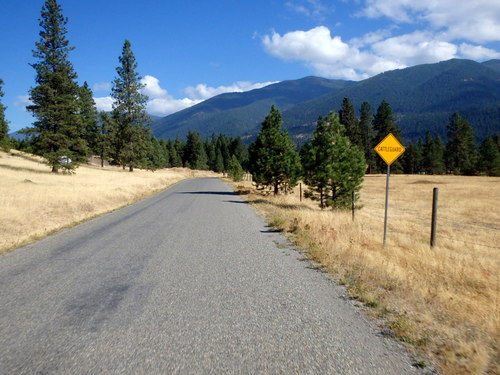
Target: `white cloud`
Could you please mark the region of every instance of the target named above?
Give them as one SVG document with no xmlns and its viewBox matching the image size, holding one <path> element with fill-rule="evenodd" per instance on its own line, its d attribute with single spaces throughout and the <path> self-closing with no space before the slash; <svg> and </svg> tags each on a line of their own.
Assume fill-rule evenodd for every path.
<svg viewBox="0 0 500 375">
<path fill-rule="evenodd" d="M 180 99 L 175 99 L 169 96 L 164 98 L 155 98 L 149 101 L 147 105 L 147 113 L 158 116 L 166 116 L 192 106 L 199 103 L 199 101 L 192 100 L 188 98 Z"/>
<path fill-rule="evenodd" d="M 300 60 L 305 59 L 319 63 L 325 63 L 339 60 L 346 57 L 352 52 L 347 44 L 343 42 L 339 36 L 331 37 L 329 28 L 320 26 L 307 31 L 294 31 L 287 33 L 282 36 L 275 32 L 270 38 L 268 35 L 264 36 L 263 43 L 269 53 L 277 57 L 287 60 Z"/>
<path fill-rule="evenodd" d="M 253 83 L 246 81 L 239 81 L 231 85 L 227 86 L 210 87 L 205 84 L 199 84 L 195 86 L 189 86 L 183 90 L 191 99 L 196 100 L 205 100 L 217 95 L 225 93 L 234 92 L 243 92 L 264 87 L 270 84 L 277 83 L 275 82 Z"/>
<path fill-rule="evenodd" d="M 148 96 L 149 100 L 147 104 L 147 113 L 158 116 L 165 116 L 189 107 L 198 103 L 198 101 L 187 98 L 181 99 L 177 99 L 170 95 L 167 90 L 162 88 L 159 81 L 155 76 L 147 75 L 141 79 L 141 83 L 146 85 L 141 91 L 143 94 Z"/>
<path fill-rule="evenodd" d="M 460 54 L 466 58 L 477 60 L 481 60 L 496 59 L 500 58 L 500 52 L 487 48 L 481 46 L 466 44 L 468 43 L 462 43 L 459 47 Z"/>
<path fill-rule="evenodd" d="M 105 97 L 94 97 L 95 106 L 98 111 L 103 111 L 108 112 L 112 110 L 112 106 L 114 102 L 113 98 L 109 96 Z"/>
<path fill-rule="evenodd" d="M 340 77 L 346 79 L 359 80 L 386 70 L 404 67 L 405 65 L 360 49 L 355 44 L 351 45 L 342 41 L 340 36 L 331 36 L 330 30 L 324 26 L 320 26 L 307 31 L 295 31 L 287 33 L 282 36 L 277 33 L 263 38 L 264 47 L 270 54 L 285 60 L 295 60 L 302 61 L 309 66 L 318 74 L 330 77 Z"/>
<path fill-rule="evenodd" d="M 141 90 L 142 94 L 146 95 L 150 98 L 164 98 L 168 97 L 168 94 L 166 90 L 161 88 L 159 84 L 159 80 L 156 78 L 150 75 L 146 75 L 146 76 L 142 78 L 140 82 L 146 86 Z"/>
<path fill-rule="evenodd" d="M 170 95 L 167 90 L 162 88 L 159 81 L 155 76 L 147 75 L 141 79 L 141 83 L 146 86 L 141 91 L 143 94 L 148 96 L 149 100 L 147 103 L 147 113 L 158 116 L 165 116 L 171 114 L 199 103 L 199 100 L 193 100 L 189 98 L 177 99 Z"/>
<path fill-rule="evenodd" d="M 357 48 L 361 48 L 366 47 L 385 39 L 392 35 L 392 30 L 395 27 L 391 27 L 386 29 L 382 29 L 367 33 L 361 37 L 352 39 L 348 42 L 354 47 Z"/>
<path fill-rule="evenodd" d="M 417 32 L 396 37 L 389 38 L 376 43 L 372 47 L 372 51 L 379 56 L 383 56 L 388 59 L 406 65 L 414 65 L 442 61 L 457 57 L 458 47 L 454 44 L 448 42 L 436 40 L 429 33 L 416 31 Z"/>
<path fill-rule="evenodd" d="M 111 89 L 111 83 L 107 82 L 102 82 L 98 83 L 95 83 L 93 86 L 93 91 L 96 92 L 105 91 L 109 92 Z"/>
<path fill-rule="evenodd" d="M 445 0 L 421 0 L 417 1 L 411 0 L 367 0 L 366 5 L 361 14 L 370 18 L 387 17 L 398 23 L 423 24 L 432 31 L 442 33 L 442 39 L 449 41 L 460 39 L 465 39 L 477 43 L 500 41 L 500 2 L 496 0 L 479 0 L 469 1 Z"/>
</svg>

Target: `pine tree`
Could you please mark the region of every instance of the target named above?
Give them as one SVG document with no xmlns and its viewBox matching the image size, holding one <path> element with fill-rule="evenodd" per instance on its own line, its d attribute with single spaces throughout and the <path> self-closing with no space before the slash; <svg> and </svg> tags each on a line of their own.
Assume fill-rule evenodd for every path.
<svg viewBox="0 0 500 375">
<path fill-rule="evenodd" d="M 169 153 L 168 142 L 164 139 L 159 139 L 160 146 L 163 154 L 164 154 L 164 158 L 165 162 L 164 163 L 163 168 L 170 168 L 171 166 L 171 158 Z"/>
<path fill-rule="evenodd" d="M 4 150 L 8 151 L 10 147 L 9 142 L 8 134 L 9 132 L 8 122 L 5 117 L 5 110 L 6 108 L 1 101 L 1 99 L 4 95 L 4 93 L 2 89 L 2 87 L 4 83 L 2 79 L 0 79 L 0 149 L 4 149 Z"/>
<path fill-rule="evenodd" d="M 217 139 L 216 146 L 216 150 L 217 148 L 220 152 L 223 160 L 223 164 L 224 166 L 223 171 L 227 171 L 231 158 L 231 154 L 229 148 L 229 141 L 226 136 L 220 134 Z"/>
<path fill-rule="evenodd" d="M 181 166 L 179 167 L 185 166 L 186 163 L 185 158 L 185 151 L 184 153 L 185 147 L 185 143 L 178 137 L 176 137 L 176 139 L 174 142 L 174 146 L 175 152 L 179 158 L 181 163 L 179 164 L 181 165 L 174 165 L 177 166 Z"/>
<path fill-rule="evenodd" d="M 248 166 L 249 157 L 248 150 L 247 146 L 244 144 L 240 137 L 237 137 L 231 141 L 230 148 L 230 153 L 236 156 L 237 159 L 241 166 L 244 170 L 247 170 Z"/>
<path fill-rule="evenodd" d="M 320 207 L 346 208 L 351 206 L 352 192 L 356 193 L 360 190 L 366 167 L 363 152 L 344 135 L 345 129 L 340 123 L 337 115 L 332 112 L 325 118 L 320 118 L 311 140 L 304 150 L 304 181 L 314 190 L 309 192 L 309 196 L 320 201 Z"/>
<path fill-rule="evenodd" d="M 249 150 L 249 168 L 253 176 L 253 180 L 260 186 L 271 186 L 276 196 L 280 191 L 287 192 L 297 184 L 301 170 L 299 155 L 295 150 L 292 142 L 289 137 L 287 132 L 281 130 L 282 116 L 273 104 L 269 113 L 263 122 L 261 130 L 258 135 L 256 141 L 251 144 Z"/>
<path fill-rule="evenodd" d="M 168 142 L 167 140 L 167 148 L 169 156 L 170 167 L 182 167 L 183 164 L 182 159 L 178 152 L 175 144 L 173 141 L 169 140 Z"/>
<path fill-rule="evenodd" d="M 424 171 L 428 174 L 442 174 L 446 172 L 446 169 L 444 159 L 445 147 L 440 137 L 438 136 L 434 137 L 433 138 L 429 130 L 426 133 L 425 141 L 423 145 L 423 167 Z"/>
<path fill-rule="evenodd" d="M 233 179 L 233 181 L 237 182 L 242 180 L 243 178 L 244 173 L 243 169 L 235 155 L 232 155 L 229 165 L 228 170 L 228 176 Z"/>
<path fill-rule="evenodd" d="M 216 159 L 215 145 L 212 138 L 212 140 L 208 138 L 204 141 L 204 146 L 207 157 L 207 161 L 208 169 L 213 171 Z"/>
<path fill-rule="evenodd" d="M 97 124 L 97 131 L 93 140 L 94 144 L 94 151 L 95 155 L 99 156 L 101 161 L 101 167 L 104 167 L 104 164 L 111 155 L 111 147 L 110 130 L 115 127 L 112 122 L 113 120 L 109 114 L 105 112 L 101 112 L 99 115 L 99 120 L 100 120 Z"/>
<path fill-rule="evenodd" d="M 420 139 L 417 143 L 410 143 L 406 149 L 406 150 L 402 156 L 402 161 L 403 169 L 404 173 L 409 174 L 415 174 L 421 172 L 423 169 L 423 145 Z"/>
<path fill-rule="evenodd" d="M 401 143 L 400 131 L 399 127 L 396 125 L 392 110 L 389 103 L 383 100 L 379 106 L 373 121 L 373 128 L 376 134 L 373 147 L 377 145 L 381 141 L 391 132 Z M 376 157 L 376 165 L 379 172 L 384 172 L 388 166 L 381 157 Z M 396 172 L 402 171 L 402 167 L 399 161 L 395 161 L 391 166 L 391 171 Z"/>
<path fill-rule="evenodd" d="M 354 107 L 351 102 L 349 98 L 345 97 L 343 100 L 341 109 L 339 112 L 339 119 L 340 123 L 344 126 L 345 130 L 345 135 L 350 139 L 352 143 L 358 146 L 362 146 L 362 138 L 361 131 L 358 120 L 356 116 Z"/>
<path fill-rule="evenodd" d="M 128 165 L 130 172 L 136 167 L 143 166 L 146 162 L 146 156 L 151 132 L 148 126 L 150 119 L 145 109 L 148 98 L 139 91 L 145 86 L 139 82 L 141 78 L 136 71 L 137 67 L 137 63 L 131 48 L 131 43 L 127 40 L 125 40 L 119 61 L 121 65 L 116 68 L 118 76 L 114 81 L 111 95 L 114 99 L 112 114 L 115 126 L 112 130 L 113 146 L 113 157 L 118 164 L 124 167 Z"/>
<path fill-rule="evenodd" d="M 165 168 L 167 163 L 167 158 L 166 151 L 162 145 L 159 139 L 153 136 L 150 139 L 148 144 L 147 161 L 146 167 L 150 170 L 154 171 L 155 170 Z"/>
<path fill-rule="evenodd" d="M 449 124 L 447 128 L 447 133 L 448 141 L 446 145 L 446 166 L 448 170 L 455 174 L 461 174 L 470 175 L 474 174 L 477 161 L 477 150 L 472 127 L 469 124 L 457 111 L 451 116 Z"/>
<path fill-rule="evenodd" d="M 483 173 L 489 176 L 500 176 L 500 138 L 498 134 L 494 136 L 489 136 L 484 139 L 480 146 L 479 151 L 480 156 L 478 164 L 478 170 Z"/>
<path fill-rule="evenodd" d="M 367 102 L 363 102 L 360 109 L 360 119 L 359 123 L 361 148 L 364 153 L 366 162 L 368 166 L 368 174 L 375 170 L 376 164 L 376 155 L 374 150 L 375 144 L 374 145 L 375 132 L 373 128 L 373 115 L 371 105 Z"/>
<path fill-rule="evenodd" d="M 216 152 L 215 163 L 213 171 L 220 173 L 224 172 L 225 169 L 224 164 L 224 160 L 220 149 L 217 149 Z"/>
<path fill-rule="evenodd" d="M 189 166 L 189 168 L 197 170 L 208 170 L 208 159 L 203 142 L 199 133 L 191 131 L 189 131 L 188 134 L 184 153 L 185 153 L 186 166 Z"/>
<path fill-rule="evenodd" d="M 79 163 L 84 161 L 88 152 L 86 143 L 83 137 L 84 132 L 82 119 L 79 113 L 79 87 L 76 81 L 77 75 L 68 59 L 69 52 L 74 49 L 66 38 L 67 31 L 66 29 L 67 19 L 63 16 L 61 7 L 56 0 L 46 0 L 41 12 L 40 25 L 40 41 L 35 43 L 37 49 L 33 51 L 33 55 L 38 61 L 32 65 L 37 74 L 36 79 L 37 86 L 30 89 L 30 99 L 33 104 L 26 107 L 37 118 L 29 132 L 34 135 L 33 143 L 34 151 L 45 158 L 51 167 L 53 172 L 58 172 L 61 168 L 69 171 L 77 167 Z"/>
<path fill-rule="evenodd" d="M 97 143 L 99 142 L 100 132 L 98 121 L 98 115 L 94 100 L 92 91 L 85 81 L 83 85 L 79 89 L 79 113 L 82 120 L 83 136 L 86 141 L 89 148 L 89 152 L 95 154 L 97 150 Z"/>
</svg>

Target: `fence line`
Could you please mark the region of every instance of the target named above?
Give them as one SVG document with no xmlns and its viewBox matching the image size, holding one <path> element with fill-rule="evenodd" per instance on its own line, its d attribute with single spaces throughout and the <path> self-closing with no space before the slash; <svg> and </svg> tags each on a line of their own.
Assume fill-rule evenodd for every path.
<svg viewBox="0 0 500 375">
<path fill-rule="evenodd" d="M 464 243 L 469 244 L 486 247 L 494 249 L 500 249 L 500 247 L 483 244 L 472 242 L 456 239 L 455 239 L 445 236 L 440 235 L 439 237 L 445 239 L 447 239 L 453 241 L 460 242 Z"/>
</svg>

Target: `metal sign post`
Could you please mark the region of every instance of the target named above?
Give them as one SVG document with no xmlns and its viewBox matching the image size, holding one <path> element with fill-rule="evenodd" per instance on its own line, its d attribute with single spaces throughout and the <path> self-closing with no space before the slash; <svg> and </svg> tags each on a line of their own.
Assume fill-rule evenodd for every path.
<svg viewBox="0 0 500 375">
<path fill-rule="evenodd" d="M 384 225 L 383 246 L 384 250 L 386 248 L 387 236 L 387 230 L 388 214 L 388 210 L 389 190 L 390 168 L 390 164 L 387 165 L 386 184 L 385 205 Z"/>
<path fill-rule="evenodd" d="M 388 210 L 389 189 L 390 169 L 390 165 L 400 156 L 404 153 L 405 149 L 393 134 L 389 133 L 374 149 L 381 158 L 386 162 L 387 166 L 386 185 L 385 204 L 384 227 L 383 248 L 386 248 L 387 236 Z"/>
</svg>

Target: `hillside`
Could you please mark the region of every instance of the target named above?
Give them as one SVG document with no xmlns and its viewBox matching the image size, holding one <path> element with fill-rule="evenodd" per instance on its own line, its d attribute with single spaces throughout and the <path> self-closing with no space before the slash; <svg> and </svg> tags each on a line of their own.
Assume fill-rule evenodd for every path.
<svg viewBox="0 0 500 375">
<path fill-rule="evenodd" d="M 500 73 L 500 60 L 498 59 L 492 59 L 494 60 L 490 60 L 483 63 L 483 65 L 495 70 L 499 71 Z"/>
<path fill-rule="evenodd" d="M 489 134 L 500 131 L 500 60 L 491 60 L 484 63 L 478 63 L 470 60 L 455 59 L 433 64 L 427 64 L 386 72 L 359 82 L 332 80 L 316 77 L 308 77 L 297 80 L 285 81 L 262 88 L 243 93 L 231 93 L 219 95 L 192 107 L 160 119 L 151 125 L 156 136 L 163 138 L 184 137 L 189 130 L 198 131 L 204 138 L 214 133 L 222 133 L 232 136 L 241 136 L 249 142 L 257 134 L 260 124 L 268 112 L 271 104 L 276 104 L 283 114 L 285 126 L 296 139 L 306 139 L 313 131 L 318 117 L 327 113 L 331 110 L 339 110 L 343 97 L 349 97 L 357 109 L 363 101 L 368 101 L 375 112 L 381 101 L 385 99 L 391 104 L 404 137 L 408 140 L 416 140 L 430 130 L 445 138 L 447 125 L 451 114 L 458 110 L 474 126 L 476 135 L 479 141 Z"/>
<path fill-rule="evenodd" d="M 316 77 L 306 77 L 301 79 L 285 81 L 270 85 L 263 88 L 241 93 L 228 93 L 219 95 L 194 106 L 165 117 L 155 122 L 151 126 L 155 135 L 161 138 L 174 138 L 178 136 L 183 137 L 191 130 L 199 132 L 204 138 L 216 133 L 221 133 L 231 136 L 239 136 L 252 135 L 260 125 L 270 108 L 271 104 L 276 104 L 281 111 L 291 108 L 296 104 L 348 86 L 354 82 L 339 80 L 332 80 Z"/>
<path fill-rule="evenodd" d="M 390 103 L 405 138 L 413 140 L 424 135 L 428 129 L 444 137 L 449 118 L 453 112 L 458 111 L 475 127 L 477 137 L 481 139 L 495 131 L 500 131 L 500 120 L 498 115 L 500 110 L 500 72 L 474 61 L 456 59 L 434 64 L 426 64 L 399 70 L 389 71 L 359 82 L 343 89 L 297 105 L 283 113 L 285 123 L 292 135 L 300 137 L 311 133 L 319 114 L 325 114 L 330 110 L 339 110 L 344 97 L 349 97 L 355 107 L 359 109 L 363 101 L 368 101 L 372 106 L 374 113 L 383 99 Z"/>
</svg>

